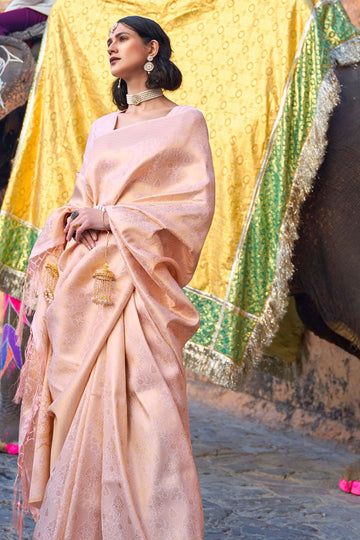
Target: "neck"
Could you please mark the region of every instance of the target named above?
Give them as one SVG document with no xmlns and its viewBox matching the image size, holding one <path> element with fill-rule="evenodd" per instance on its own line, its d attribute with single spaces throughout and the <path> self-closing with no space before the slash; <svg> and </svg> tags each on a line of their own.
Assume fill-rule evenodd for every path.
<svg viewBox="0 0 360 540">
<path fill-rule="evenodd" d="M 158 88 L 154 89 L 148 89 L 138 94 L 132 94 L 134 95 L 127 94 L 126 98 L 128 105 L 132 105 L 139 106 L 141 103 L 151 101 L 158 98 L 163 96 L 162 90 L 161 88 Z"/>
<path fill-rule="evenodd" d="M 144 91 L 147 90 L 146 85 L 147 76 L 145 72 L 143 76 L 141 73 L 141 77 L 135 77 L 130 80 L 126 80 L 127 86 L 127 93 L 131 95 L 135 94 L 139 94 L 139 93 Z"/>
<path fill-rule="evenodd" d="M 144 85 L 139 84 L 137 85 L 129 85 L 128 83 L 127 88 L 127 94 L 131 95 L 138 94 L 147 90 L 146 86 Z"/>
</svg>

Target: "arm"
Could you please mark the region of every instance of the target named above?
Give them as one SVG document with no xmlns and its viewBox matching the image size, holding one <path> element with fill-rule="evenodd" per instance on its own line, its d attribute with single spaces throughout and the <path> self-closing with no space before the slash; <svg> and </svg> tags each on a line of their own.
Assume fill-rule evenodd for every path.
<svg viewBox="0 0 360 540">
<path fill-rule="evenodd" d="M 64 230 L 66 237 L 66 241 L 70 241 L 73 237 L 77 243 L 83 243 L 89 250 L 95 248 L 97 237 L 97 231 L 110 230 L 109 218 L 105 209 L 92 208 L 88 207 L 80 208 L 74 206 L 69 208 L 69 213 L 67 219 L 67 223 Z M 73 212 L 77 212 L 77 216 L 72 219 L 70 214 Z"/>
<path fill-rule="evenodd" d="M 66 222 L 64 231 L 67 242 L 74 238 L 77 243 L 83 243 L 89 250 L 95 247 L 98 236 L 96 231 L 109 230 L 109 225 L 108 216 L 99 209 L 93 207 L 92 195 L 85 179 L 86 171 L 88 167 L 95 137 L 95 125 L 92 124 L 84 153 L 82 165 L 77 177 L 73 194 L 68 205 L 68 212 L 66 216 Z M 78 212 L 77 218 L 73 219 L 70 218 L 70 214 L 74 212 Z"/>
</svg>

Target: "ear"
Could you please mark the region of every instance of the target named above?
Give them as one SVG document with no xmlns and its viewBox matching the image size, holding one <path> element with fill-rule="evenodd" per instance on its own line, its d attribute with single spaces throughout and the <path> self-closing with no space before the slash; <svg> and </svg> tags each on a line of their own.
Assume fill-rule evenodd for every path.
<svg viewBox="0 0 360 540">
<path fill-rule="evenodd" d="M 148 50 L 148 55 L 150 55 L 154 57 L 158 54 L 159 48 L 159 44 L 157 40 L 152 40 L 147 44 Z"/>
</svg>

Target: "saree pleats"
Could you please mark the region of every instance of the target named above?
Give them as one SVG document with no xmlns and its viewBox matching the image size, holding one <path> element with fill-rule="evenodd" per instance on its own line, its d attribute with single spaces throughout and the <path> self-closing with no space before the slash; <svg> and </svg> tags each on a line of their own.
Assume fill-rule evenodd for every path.
<svg viewBox="0 0 360 540">
<path fill-rule="evenodd" d="M 153 355 L 148 345 L 146 326 L 153 333 L 153 326 L 145 314 L 141 323 L 137 304 L 141 303 L 134 293 L 99 355 L 93 369 L 83 372 L 82 377 L 86 384 L 79 403 L 66 410 L 66 415 L 72 418 L 71 426 L 51 471 L 43 503 L 47 512 L 41 512 L 34 538 L 82 538 L 86 539 L 113 538 L 202 538 L 202 530 L 198 515 L 201 504 L 196 475 L 191 456 L 183 368 L 168 346 L 156 347 L 157 360 Z M 52 367 L 48 385 L 53 389 L 52 380 L 58 381 L 61 377 L 56 361 Z M 56 410 L 56 393 L 52 392 L 55 398 L 51 410 Z M 65 388 L 59 395 L 64 396 Z M 55 441 L 57 436 L 55 423 Z"/>
</svg>

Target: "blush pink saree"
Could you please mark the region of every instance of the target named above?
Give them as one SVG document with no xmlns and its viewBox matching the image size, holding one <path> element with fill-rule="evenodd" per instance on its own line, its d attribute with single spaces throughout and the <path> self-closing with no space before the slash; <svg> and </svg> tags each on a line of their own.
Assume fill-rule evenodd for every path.
<svg viewBox="0 0 360 540">
<path fill-rule="evenodd" d="M 114 272 L 113 305 L 105 307 L 92 303 L 93 273 L 104 264 L 106 233 L 100 233 L 96 248 L 90 251 L 72 240 L 66 244 L 63 229 L 68 206 L 56 210 L 49 218 L 33 249 L 29 262 L 31 288 L 37 287 L 38 301 L 32 327 L 32 336 L 19 390 L 23 397 L 20 430 L 19 473 L 24 510 L 30 509 L 37 521 L 34 538 L 48 540 L 200 540 L 203 536 L 202 504 L 190 442 L 182 348 L 199 326 L 198 314 L 182 290 L 192 277 L 212 218 L 214 206 L 214 177 L 205 121 L 199 110 L 186 106 L 177 106 L 166 116 L 114 130 L 117 112 L 101 118 L 93 124 L 71 202 L 78 206 L 104 205 L 110 220 L 108 267 Z M 44 266 L 47 261 L 57 262 L 59 271 L 54 300 L 48 305 L 43 298 Z"/>
</svg>

